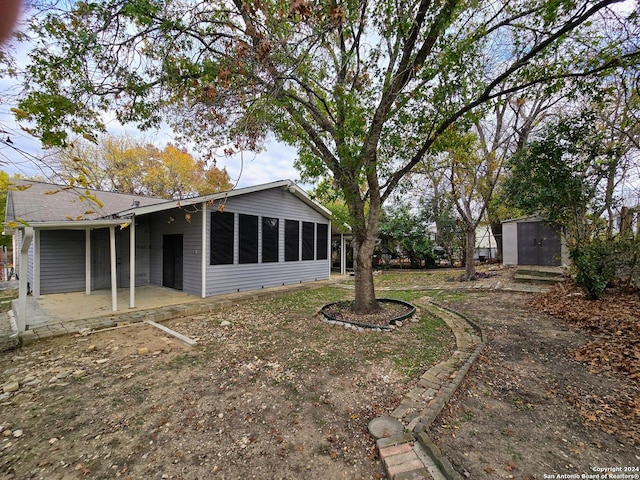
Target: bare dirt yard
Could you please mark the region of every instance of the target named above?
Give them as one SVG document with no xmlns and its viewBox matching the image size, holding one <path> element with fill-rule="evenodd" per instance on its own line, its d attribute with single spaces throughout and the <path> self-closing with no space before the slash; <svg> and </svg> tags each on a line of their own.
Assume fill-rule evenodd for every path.
<svg viewBox="0 0 640 480">
<path fill-rule="evenodd" d="M 124 478 L 147 479 L 369 479 L 384 478 L 383 469 L 366 426 L 372 418 L 389 413 L 425 369 L 449 356 L 455 343 L 444 322 L 424 316 L 391 333 L 359 333 L 321 322 L 315 312 L 324 304 L 346 298 L 352 293 L 342 288 L 320 288 L 226 308 L 213 315 L 189 317 L 164 323 L 169 327 L 199 342 L 193 349 L 150 326 L 136 326 L 94 334 L 62 337 L 29 345 L 20 350 L 0 354 L 0 385 L 18 384 L 16 391 L 4 396 L 0 408 L 0 479 L 103 479 Z"/>
<path fill-rule="evenodd" d="M 86 335 L 59 337 L 0 354 L 0 383 L 8 392 L 0 396 L 0 479 L 211 479 L 382 479 L 385 475 L 366 425 L 374 417 L 389 414 L 426 369 L 451 355 L 454 339 L 442 321 L 422 315 L 391 333 L 357 333 L 321 322 L 316 313 L 323 304 L 349 298 L 353 293 L 343 288 L 323 287 L 229 307 L 210 315 L 183 317 L 164 324 L 199 342 L 192 348 L 150 326 L 136 326 Z M 470 479 L 542 479 L 561 474 L 596 474 L 598 468 L 627 468 L 626 474 L 640 477 L 638 372 L 638 315 L 637 292 L 597 309 L 570 289 L 546 296 L 490 291 L 421 291 L 416 289 L 457 277 L 460 272 L 386 273 L 375 278 L 379 287 L 407 290 L 380 294 L 409 301 L 427 295 L 464 313 L 483 327 L 489 344 L 429 433 L 460 474 Z M 600 328 L 607 318 L 621 319 L 609 327 Z M 582 311 L 572 318 L 565 313 L 570 311 Z"/>
</svg>

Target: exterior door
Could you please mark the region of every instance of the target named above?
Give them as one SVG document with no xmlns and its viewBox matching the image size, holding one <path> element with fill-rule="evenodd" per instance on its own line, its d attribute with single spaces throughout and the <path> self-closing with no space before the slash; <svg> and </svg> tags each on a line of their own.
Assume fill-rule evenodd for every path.
<svg viewBox="0 0 640 480">
<path fill-rule="evenodd" d="M 163 235 L 163 278 L 162 282 L 163 286 L 179 290 L 183 290 L 183 238 L 182 234 L 172 234 L 170 235 Z"/>
<path fill-rule="evenodd" d="M 525 222 L 517 224 L 518 246 L 518 265 L 539 265 L 556 266 L 561 264 L 561 247 L 560 236 L 558 231 L 541 222 Z"/>
<path fill-rule="evenodd" d="M 110 236 L 108 228 L 92 230 L 91 235 L 92 287 L 93 290 L 107 289 L 111 287 L 111 268 L 110 245 Z M 123 281 L 122 260 L 121 256 L 122 244 L 120 236 L 116 231 L 116 266 L 117 286 L 120 287 L 124 286 Z"/>
</svg>

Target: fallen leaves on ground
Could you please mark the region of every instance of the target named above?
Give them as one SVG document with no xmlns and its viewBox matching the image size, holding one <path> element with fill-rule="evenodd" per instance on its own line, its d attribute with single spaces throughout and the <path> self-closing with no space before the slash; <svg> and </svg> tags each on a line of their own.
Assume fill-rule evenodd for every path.
<svg viewBox="0 0 640 480">
<path fill-rule="evenodd" d="M 637 389 L 640 385 L 640 290 L 618 286 L 608 289 L 604 298 L 597 300 L 590 300 L 574 285 L 566 283 L 559 285 L 546 294 L 537 295 L 529 304 L 533 307 L 587 331 L 594 339 L 573 352 L 573 359 L 588 364 L 593 373 L 605 373 L 620 376 L 622 381 Z M 620 392 L 610 395 L 595 395 L 585 392 L 576 392 L 569 393 L 569 399 L 578 410 L 587 424 L 597 426 L 608 433 L 619 435 L 640 444 L 640 399 Z"/>
</svg>

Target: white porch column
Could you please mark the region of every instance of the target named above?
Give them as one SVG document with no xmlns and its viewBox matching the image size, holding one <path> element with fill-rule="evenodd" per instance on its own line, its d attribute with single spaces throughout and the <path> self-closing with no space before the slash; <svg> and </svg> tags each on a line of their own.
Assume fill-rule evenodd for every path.
<svg viewBox="0 0 640 480">
<path fill-rule="evenodd" d="M 131 219 L 130 230 L 130 295 L 129 308 L 135 308 L 135 289 L 136 267 L 136 235 L 135 228 L 136 218 L 134 214 Z"/>
<path fill-rule="evenodd" d="M 346 275 L 346 261 L 347 257 L 346 252 L 346 244 L 344 236 L 344 234 L 340 234 L 340 271 L 341 275 Z"/>
<path fill-rule="evenodd" d="M 92 253 L 91 248 L 91 229 L 87 228 L 85 231 L 85 294 L 90 296 L 91 290 L 91 279 L 92 275 L 91 262 Z"/>
<path fill-rule="evenodd" d="M 27 309 L 28 267 L 28 252 L 34 235 L 34 231 L 33 227 L 25 227 L 23 234 L 22 243 L 20 251 L 19 280 L 19 302 L 18 317 L 16 320 L 18 333 L 26 330 Z"/>
<path fill-rule="evenodd" d="M 117 311 L 117 282 L 116 259 L 116 250 L 115 233 L 115 229 L 114 225 L 109 227 L 110 239 L 111 282 L 112 304 L 112 311 Z"/>
<path fill-rule="evenodd" d="M 201 252 L 201 297 L 204 298 L 206 297 L 206 280 L 207 278 L 206 273 L 207 243 L 206 245 L 207 231 L 207 203 L 203 201 L 202 206 L 202 220 L 201 243 L 202 247 Z"/>
<path fill-rule="evenodd" d="M 41 230 L 34 230 L 34 250 L 35 252 L 34 257 L 32 295 L 35 299 L 40 297 L 40 285 L 41 281 L 40 270 L 40 260 L 41 256 L 40 247 L 41 247 L 40 238 Z"/>
</svg>

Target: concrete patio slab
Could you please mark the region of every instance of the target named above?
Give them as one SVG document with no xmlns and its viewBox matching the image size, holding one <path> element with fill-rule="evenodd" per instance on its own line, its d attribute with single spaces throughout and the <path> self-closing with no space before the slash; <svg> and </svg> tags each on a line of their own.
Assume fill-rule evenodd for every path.
<svg viewBox="0 0 640 480">
<path fill-rule="evenodd" d="M 112 311 L 112 299 L 110 290 L 102 290 L 92 291 L 89 296 L 82 292 L 76 292 L 42 295 L 38 298 L 28 297 L 26 326 L 35 326 L 47 323 L 65 322 L 116 315 L 199 301 L 202 298 L 169 288 L 154 286 L 136 287 L 134 308 L 129 308 L 129 288 L 118 289 L 117 296 L 117 311 Z"/>
</svg>

